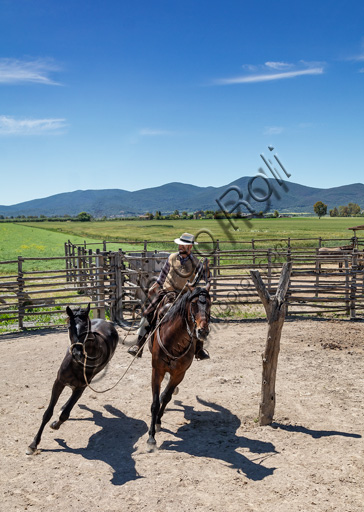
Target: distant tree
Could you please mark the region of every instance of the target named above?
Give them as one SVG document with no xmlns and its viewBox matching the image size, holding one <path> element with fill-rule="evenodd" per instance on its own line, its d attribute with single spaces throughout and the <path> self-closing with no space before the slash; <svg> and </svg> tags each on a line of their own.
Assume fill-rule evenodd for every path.
<svg viewBox="0 0 364 512">
<path fill-rule="evenodd" d="M 187 218 L 188 214 L 188 212 L 187 211 L 183 211 L 182 213 L 182 217 L 185 218 Z"/>
<path fill-rule="evenodd" d="M 352 216 L 360 214 L 361 209 L 359 205 L 355 203 L 350 202 L 348 205 L 348 212 L 350 216 Z"/>
<path fill-rule="evenodd" d="M 278 218 L 279 217 L 279 213 L 276 209 L 273 214 L 274 219 L 275 218 Z"/>
<path fill-rule="evenodd" d="M 162 216 L 161 211 L 156 211 L 154 217 L 156 219 L 161 219 Z"/>
<path fill-rule="evenodd" d="M 179 212 L 177 209 L 175 210 L 173 215 L 179 217 Z"/>
<path fill-rule="evenodd" d="M 314 205 L 314 211 L 319 217 L 320 218 L 325 215 L 326 215 L 327 211 L 327 205 L 325 204 L 321 201 L 317 201 Z"/>
<path fill-rule="evenodd" d="M 349 215 L 349 211 L 348 206 L 339 206 L 339 216 L 342 217 L 348 217 Z"/>
<path fill-rule="evenodd" d="M 335 206 L 334 209 L 332 209 L 329 211 L 330 217 L 338 217 L 339 215 L 338 209 Z"/>
<path fill-rule="evenodd" d="M 77 216 L 77 220 L 82 222 L 91 221 L 92 217 L 89 213 L 85 212 L 80 212 Z"/>
</svg>

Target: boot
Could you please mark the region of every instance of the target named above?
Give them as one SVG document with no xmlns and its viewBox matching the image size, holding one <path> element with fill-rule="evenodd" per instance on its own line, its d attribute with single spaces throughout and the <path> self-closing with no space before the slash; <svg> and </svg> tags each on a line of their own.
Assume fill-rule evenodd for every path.
<svg viewBox="0 0 364 512">
<path fill-rule="evenodd" d="M 143 345 L 146 339 L 147 333 L 143 334 L 145 335 L 139 335 L 138 338 L 137 343 L 129 348 L 127 352 L 134 357 L 138 355 L 139 359 L 140 358 L 142 357 L 143 349 Z"/>
<path fill-rule="evenodd" d="M 203 347 L 203 342 L 202 342 L 198 340 L 196 345 L 195 358 L 198 360 L 203 360 L 210 359 L 210 357 L 208 353 Z"/>
</svg>

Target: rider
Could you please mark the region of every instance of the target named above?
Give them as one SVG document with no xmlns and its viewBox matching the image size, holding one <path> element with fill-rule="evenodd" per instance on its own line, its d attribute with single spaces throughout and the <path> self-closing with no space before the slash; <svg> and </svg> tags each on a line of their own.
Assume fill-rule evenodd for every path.
<svg viewBox="0 0 364 512">
<path fill-rule="evenodd" d="M 158 278 L 151 288 L 148 294 L 149 298 L 153 297 L 150 304 L 144 312 L 138 331 L 138 337 L 137 344 L 128 349 L 128 353 L 134 356 L 142 357 L 142 352 L 141 348 L 145 342 L 146 338 L 150 331 L 150 323 L 156 308 L 166 294 L 171 294 L 174 300 L 181 291 L 185 292 L 189 289 L 184 287 L 189 279 L 191 282 L 199 266 L 199 259 L 191 252 L 194 245 L 198 245 L 192 234 L 187 233 L 183 233 L 180 238 L 173 240 L 178 246 L 178 252 L 170 254 L 160 273 Z M 196 359 L 209 359 L 209 354 L 204 350 L 202 340 L 197 340 L 195 355 Z M 206 283 L 210 282 L 211 277 L 208 265 L 204 270 L 204 279 Z"/>
</svg>

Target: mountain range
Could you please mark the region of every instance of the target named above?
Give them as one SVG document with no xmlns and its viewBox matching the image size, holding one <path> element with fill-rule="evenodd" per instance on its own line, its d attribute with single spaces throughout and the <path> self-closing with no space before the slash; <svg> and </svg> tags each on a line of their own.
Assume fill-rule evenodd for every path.
<svg viewBox="0 0 364 512">
<path fill-rule="evenodd" d="M 220 200 L 225 209 L 232 208 L 239 199 L 238 190 L 240 194 L 240 199 L 248 201 L 255 211 L 269 211 L 309 213 L 313 214 L 313 205 L 318 201 L 324 202 L 329 209 L 352 202 L 357 203 L 360 207 L 364 207 L 364 185 L 360 183 L 325 189 L 310 187 L 286 181 L 279 184 L 276 180 L 265 178 L 266 182 L 261 179 L 255 179 L 252 184 L 252 177 L 242 177 L 233 182 L 221 187 L 200 187 L 188 184 L 175 182 L 152 188 L 147 188 L 132 192 L 120 189 L 88 190 L 80 190 L 53 195 L 48 197 L 24 202 L 8 206 L 0 206 L 0 214 L 7 217 L 23 215 L 27 216 L 31 215 L 60 216 L 68 215 L 75 216 L 84 210 L 97 218 L 105 216 L 121 216 L 140 215 L 149 212 L 161 211 L 163 215 L 177 210 L 191 212 L 199 210 L 219 210 L 216 199 L 220 198 L 225 192 L 230 191 Z M 269 195 L 269 187 L 271 194 L 270 199 L 266 201 L 255 202 L 249 193 L 249 182 L 252 187 L 252 194 L 260 198 Z M 242 207 L 241 212 L 247 212 L 246 208 Z"/>
</svg>

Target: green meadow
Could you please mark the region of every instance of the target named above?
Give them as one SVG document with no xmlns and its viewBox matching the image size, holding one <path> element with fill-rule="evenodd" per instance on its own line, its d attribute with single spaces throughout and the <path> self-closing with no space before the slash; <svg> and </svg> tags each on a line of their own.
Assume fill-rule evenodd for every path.
<svg viewBox="0 0 364 512">
<path fill-rule="evenodd" d="M 47 222 L 27 225 L 35 227 L 40 231 L 51 231 L 58 234 L 64 234 L 64 241 L 72 236 L 81 239 L 108 240 L 106 241 L 124 242 L 121 247 L 130 248 L 124 241 L 171 241 L 184 232 L 189 232 L 198 236 L 198 241 L 210 241 L 211 239 L 244 241 L 259 240 L 270 238 L 350 238 L 353 232 L 347 229 L 362 222 L 361 218 L 355 218 L 307 217 L 303 218 L 253 219 L 249 221 L 241 219 L 234 219 L 234 228 L 227 219 L 173 220 L 125 220 L 94 222 Z M 306 245 L 303 240 L 301 245 Z"/>
<path fill-rule="evenodd" d="M 18 224 L 0 223 L 0 261 L 15 260 L 19 256 L 31 258 L 64 256 L 64 243 L 68 240 L 77 245 L 106 241 L 113 242 L 107 245 L 107 250 L 116 250 L 120 247 L 124 250 L 140 250 L 143 246 L 143 241 L 147 240 L 152 242 L 148 248 L 170 250 L 174 248 L 173 240 L 186 231 L 196 235 L 203 249 L 206 243 L 218 239 L 222 241 L 247 241 L 256 240 L 256 246 L 262 248 L 271 247 L 273 243 L 266 239 L 303 239 L 291 244 L 300 247 L 317 246 L 317 242 L 304 239 L 315 238 L 349 239 L 353 232 L 347 228 L 360 224 L 361 218 L 313 218 L 302 218 L 254 219 L 248 222 L 242 219 L 234 220 L 234 230 L 227 219 L 191 220 L 124 220 L 96 222 L 50 222 Z M 28 262 L 28 269 L 50 269 L 59 267 L 59 262 L 56 260 L 47 262 Z M 136 245 L 128 243 L 128 241 L 138 241 Z M 337 245 L 334 241 L 326 245 Z M 2 268 L 0 272 L 4 272 L 6 268 Z M 152 243 L 158 241 L 165 243 Z"/>
</svg>

